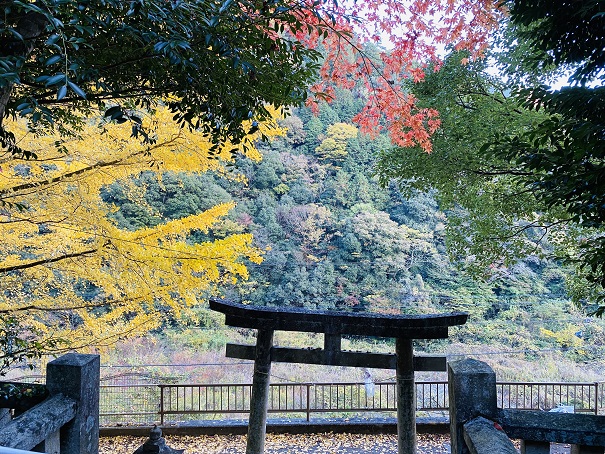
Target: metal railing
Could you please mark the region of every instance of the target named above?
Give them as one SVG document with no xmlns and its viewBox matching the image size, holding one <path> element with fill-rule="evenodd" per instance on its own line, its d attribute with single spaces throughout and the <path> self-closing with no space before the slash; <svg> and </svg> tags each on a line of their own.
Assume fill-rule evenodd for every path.
<svg viewBox="0 0 605 454">
<path fill-rule="evenodd" d="M 592 413 L 598 414 L 599 409 L 604 407 L 603 383 L 596 382 L 592 383 L 531 383 L 497 382 L 498 408 L 530 410 L 547 410 L 561 406 L 573 407 L 574 412 Z"/>
<path fill-rule="evenodd" d="M 251 384 L 138 384 L 118 385 L 101 385 L 101 425 L 173 423 L 196 419 L 227 419 L 236 415 L 242 416 L 250 411 Z M 269 412 L 281 414 L 285 417 L 304 417 L 309 421 L 313 413 L 331 417 L 340 417 L 364 413 L 383 413 L 396 412 L 396 391 L 394 382 L 381 382 L 376 384 L 353 383 L 282 383 L 270 385 Z M 576 412 L 586 412 L 596 414 L 605 407 L 604 387 L 602 383 L 526 383 L 498 382 L 498 407 L 519 409 L 546 410 L 562 405 L 573 406 Z M 418 411 L 443 412 L 448 411 L 449 401 L 447 382 L 443 381 L 416 382 L 416 407 Z"/>
</svg>

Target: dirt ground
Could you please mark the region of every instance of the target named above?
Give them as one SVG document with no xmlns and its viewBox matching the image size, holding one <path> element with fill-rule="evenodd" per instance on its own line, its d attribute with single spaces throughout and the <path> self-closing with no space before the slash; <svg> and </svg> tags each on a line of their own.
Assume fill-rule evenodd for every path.
<svg viewBox="0 0 605 454">
<path fill-rule="evenodd" d="M 279 435 L 268 434 L 265 447 L 265 454 L 395 454 L 397 450 L 397 442 L 396 435 L 387 435 L 381 434 L 373 435 L 324 433 L 325 434 Z M 185 454 L 245 454 L 245 436 L 241 435 L 216 436 L 166 436 L 166 445 L 176 449 L 185 449 Z M 100 454 L 131 454 L 146 441 L 146 437 L 115 437 L 113 438 L 101 438 L 100 445 Z M 417 454 L 450 454 L 450 449 L 449 435 L 417 434 L 418 445 Z M 551 454 L 569 454 L 570 450 L 569 446 L 552 444 L 551 449 Z"/>
</svg>

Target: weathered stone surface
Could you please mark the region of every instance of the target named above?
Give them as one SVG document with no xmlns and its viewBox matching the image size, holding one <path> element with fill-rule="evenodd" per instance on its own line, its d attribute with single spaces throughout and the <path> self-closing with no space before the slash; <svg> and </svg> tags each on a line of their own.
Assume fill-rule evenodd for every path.
<svg viewBox="0 0 605 454">
<path fill-rule="evenodd" d="M 416 438 L 416 402 L 414 373 L 413 362 L 413 345 L 411 340 L 405 339 L 396 339 L 397 368 L 396 370 L 397 414 L 398 454 L 415 454 L 417 445 Z"/>
<path fill-rule="evenodd" d="M 7 408 L 0 408 L 0 429 L 10 422 L 12 418 L 11 414 L 11 410 Z"/>
<path fill-rule="evenodd" d="M 599 447 L 595 446 L 576 445 L 572 445 L 571 447 L 570 454 L 603 454 L 604 452 L 604 448 L 600 446 Z"/>
<path fill-rule="evenodd" d="M 48 454 L 60 454 L 60 430 L 47 437 L 45 441 L 40 444 L 40 448 L 39 452 L 42 452 Z M 36 449 L 33 450 L 36 451 Z"/>
<path fill-rule="evenodd" d="M 483 362 L 471 359 L 467 359 L 459 361 L 448 363 L 449 402 L 451 446 L 453 454 L 463 454 L 469 452 L 463 437 L 463 424 L 468 421 L 479 416 L 494 418 L 497 412 L 496 378 L 493 369 Z"/>
<path fill-rule="evenodd" d="M 270 330 L 258 330 L 252 388 L 251 393 L 249 424 L 247 439 L 246 454 L 263 454 L 266 432 L 266 424 L 269 394 L 271 363 L 271 350 L 273 342 L 273 336 L 274 332 Z"/>
<path fill-rule="evenodd" d="M 88 355 L 69 353 L 50 362 L 47 367 L 47 387 L 51 395 L 62 393 L 78 402 L 76 416 L 61 430 L 61 452 L 67 454 L 98 454 L 99 430 L 99 392 L 100 370 L 100 355 Z"/>
<path fill-rule="evenodd" d="M 363 367 L 385 369 L 396 369 L 397 359 L 395 354 L 343 351 L 327 351 L 323 349 L 303 349 L 283 347 L 273 347 L 271 351 L 271 362 L 278 362 L 300 363 L 309 364 L 334 365 L 352 367 Z M 415 371 L 446 371 L 446 357 L 440 356 L 413 356 L 413 366 Z M 255 356 L 255 346 L 226 343 L 226 357 L 253 360 Z"/>
<path fill-rule="evenodd" d="M 492 421 L 482 417 L 478 417 L 464 424 L 464 438 L 471 454 L 518 454 L 518 452 L 510 440 L 506 433 L 498 429 L 498 425 Z"/>
<path fill-rule="evenodd" d="M 57 432 L 64 425 L 75 417 L 77 404 L 76 400 L 65 396 L 60 393 L 49 398 L 36 406 L 27 412 L 17 417 L 1 429 L 0 434 L 0 446 L 11 448 L 26 450 L 30 450 L 42 442 L 47 436 Z"/>
<path fill-rule="evenodd" d="M 310 332 L 324 333 L 333 335 L 342 334 L 362 335 L 397 338 L 420 339 L 448 338 L 448 326 L 463 325 L 469 316 L 463 313 L 416 315 L 407 315 L 361 314 L 330 311 L 311 311 L 281 307 L 275 308 L 266 308 L 250 306 L 228 301 L 210 300 L 210 309 L 226 314 L 226 324 L 232 326 L 261 329 Z"/>
<path fill-rule="evenodd" d="M 547 412 L 511 410 L 500 410 L 498 419 L 511 438 L 560 443 L 579 444 L 589 446 L 605 446 L 605 416 L 600 416 L 580 414 L 553 413 Z"/>
<path fill-rule="evenodd" d="M 149 437 L 142 446 L 135 450 L 134 454 L 183 454 L 185 450 L 183 449 L 174 449 L 168 446 L 165 440 L 162 436 L 162 432 L 161 429 L 154 425 L 150 432 L 150 436 Z"/>
</svg>

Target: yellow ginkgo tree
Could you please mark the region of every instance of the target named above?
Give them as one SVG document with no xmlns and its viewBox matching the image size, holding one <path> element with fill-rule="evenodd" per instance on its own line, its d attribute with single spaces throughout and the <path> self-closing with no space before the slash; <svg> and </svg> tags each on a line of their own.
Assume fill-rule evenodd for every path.
<svg viewBox="0 0 605 454">
<path fill-rule="evenodd" d="M 253 246 L 250 234 L 236 232 L 214 241 L 196 244 L 186 240 L 192 230 L 207 230 L 222 220 L 232 207 L 231 203 L 220 204 L 200 213 L 153 227 L 131 231 L 120 229 L 109 215 L 115 208 L 103 202 L 99 192 L 104 186 L 117 181 L 125 186 L 135 188 L 133 181 L 142 171 L 185 172 L 225 171 L 225 163 L 233 160 L 237 151 L 256 161 L 261 156 L 252 145 L 257 136 L 251 135 L 242 145 L 226 144 L 218 150 L 201 134 L 175 124 L 167 110 L 160 109 L 146 119 L 157 135 L 152 144 L 143 145 L 130 137 L 131 127 L 92 120 L 74 137 L 68 139 L 51 136 L 37 136 L 28 131 L 25 124 L 15 123 L 10 125 L 18 139 L 38 157 L 33 161 L 6 155 L 0 160 L 0 345 L 0 364 L 5 368 L 14 361 L 53 351 L 111 344 L 122 337 L 142 333 L 158 327 L 166 314 L 175 315 L 199 303 L 221 283 L 236 281 L 247 276 L 246 261 L 260 262 L 262 252 Z M 272 125 L 259 125 L 257 134 L 268 136 L 280 132 Z M 90 287 L 97 289 L 91 297 L 81 290 Z"/>
</svg>

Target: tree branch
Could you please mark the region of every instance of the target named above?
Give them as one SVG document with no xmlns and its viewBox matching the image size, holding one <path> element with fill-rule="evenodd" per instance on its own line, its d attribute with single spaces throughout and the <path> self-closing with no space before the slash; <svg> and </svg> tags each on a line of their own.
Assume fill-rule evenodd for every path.
<svg viewBox="0 0 605 454">
<path fill-rule="evenodd" d="M 477 175 L 486 176 L 500 176 L 504 175 L 519 176 L 530 176 L 535 175 L 531 172 L 526 172 L 518 170 L 507 169 L 505 170 L 470 170 L 470 172 Z"/>
<path fill-rule="evenodd" d="M 5 309 L 0 310 L 0 314 L 5 314 L 26 311 L 33 310 L 47 312 L 65 311 L 81 309 L 89 309 L 110 306 L 123 306 L 131 302 L 139 300 L 144 300 L 145 296 L 139 296 L 139 297 L 120 300 L 105 300 L 105 301 L 93 304 L 85 304 L 77 306 L 71 306 L 45 307 L 32 304 L 27 306 L 23 306 L 15 308 Z"/>
<path fill-rule="evenodd" d="M 13 195 L 14 192 L 35 188 L 45 187 L 71 177 L 77 176 L 87 172 L 107 167 L 119 165 L 128 159 L 141 155 L 154 149 L 174 143 L 180 136 L 176 135 L 169 140 L 152 146 L 147 149 L 135 152 L 125 157 L 111 161 L 101 161 L 87 167 L 63 174 L 59 176 L 45 180 L 23 184 L 0 190 L 0 196 Z"/>
<path fill-rule="evenodd" d="M 34 261 L 17 265 L 6 267 L 0 267 L 0 273 L 6 273 L 12 271 L 22 270 L 32 268 L 38 266 L 57 262 L 71 258 L 74 258 L 96 253 L 98 250 L 97 248 L 88 250 L 75 253 L 67 254 L 60 256 L 52 258 L 48 258 Z"/>
</svg>

